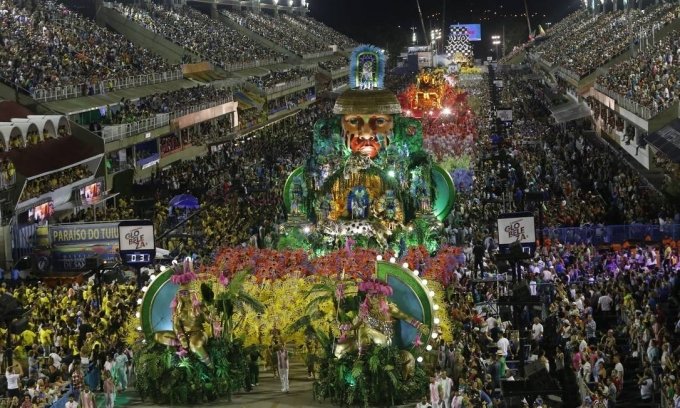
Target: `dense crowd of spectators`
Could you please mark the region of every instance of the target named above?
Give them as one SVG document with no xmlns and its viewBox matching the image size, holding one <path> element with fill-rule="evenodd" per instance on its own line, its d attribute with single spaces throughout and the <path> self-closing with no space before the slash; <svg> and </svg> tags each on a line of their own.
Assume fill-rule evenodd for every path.
<svg viewBox="0 0 680 408">
<path fill-rule="evenodd" d="M 51 174 L 27 181 L 26 185 L 22 194 L 22 201 L 37 197 L 41 195 L 55 190 L 61 187 L 77 182 L 93 175 L 92 171 L 85 165 L 78 165 Z"/>
<path fill-rule="evenodd" d="M 280 17 L 275 17 L 269 16 L 263 13 L 257 13 L 250 11 L 235 11 L 223 10 L 221 13 L 236 23 L 277 44 L 296 54 L 301 55 L 330 51 L 328 38 L 318 37 L 313 36 L 299 24 L 293 21 Z"/>
<path fill-rule="evenodd" d="M 613 152 L 605 145 L 589 135 L 588 126 L 581 125 L 557 126 L 550 124 L 548 108 L 535 96 L 537 84 L 521 83 L 506 76 L 507 86 L 502 90 L 505 97 L 513 101 L 513 137 L 508 151 L 510 156 L 521 168 L 510 169 L 507 178 L 514 205 L 520 210 L 526 203 L 525 197 L 527 192 L 545 192 L 545 226 L 580 226 L 592 223 L 603 224 L 658 223 L 659 213 L 672 214 L 676 211 L 665 199 L 645 182 L 638 173 L 623 160 L 621 156 Z M 500 178 L 500 168 L 490 174 L 495 184 Z M 525 181 L 525 185 L 518 184 L 520 170 Z"/>
<path fill-rule="evenodd" d="M 321 69 L 328 71 L 334 71 L 339 70 L 345 68 L 349 68 L 349 59 L 344 56 L 336 56 L 334 57 L 323 61 L 318 64 Z"/>
<path fill-rule="evenodd" d="M 587 9 L 582 8 L 549 27 L 546 31 L 545 36 L 540 36 L 535 39 L 538 41 L 544 41 L 542 37 L 549 38 L 554 37 L 556 41 L 569 31 L 567 30 L 575 29 L 575 25 L 585 21 L 590 17 L 590 13 Z M 500 64 L 505 64 L 523 51 L 528 49 L 534 45 L 539 44 L 531 41 L 530 42 L 522 43 L 513 47 L 513 49 L 499 60 Z"/>
<path fill-rule="evenodd" d="M 428 151 L 432 153 L 435 159 L 439 161 L 443 160 L 446 156 L 459 156 L 471 154 L 475 144 L 475 137 L 477 134 L 476 123 L 472 118 L 474 115 L 469 110 L 461 111 L 455 110 L 449 115 L 442 115 L 435 119 L 428 119 L 427 117 L 423 119 L 423 132 L 425 136 L 423 145 Z"/>
<path fill-rule="evenodd" d="M 59 217 L 59 223 L 93 222 L 112 221 L 135 219 L 136 215 L 128 200 L 121 198 L 116 200 L 115 201 L 115 205 L 101 206 L 91 206 L 85 209 L 80 209 L 69 214 Z M 163 231 L 160 229 L 156 229 L 156 231 Z"/>
<path fill-rule="evenodd" d="M 628 49 L 635 41 L 640 41 L 641 33 L 648 36 L 653 29 L 658 29 L 676 19 L 680 13 L 680 7 L 669 3 L 662 3 L 658 5 L 651 6 L 644 10 L 632 10 L 603 13 L 591 18 L 582 12 L 574 14 L 573 23 L 567 30 L 561 30 L 559 35 L 552 34 L 546 41 L 534 48 L 533 52 L 551 65 L 562 66 L 580 77 L 587 76 L 595 70 Z"/>
<path fill-rule="evenodd" d="M 166 170 L 158 171 L 152 180 L 139 187 L 140 191 L 155 192 L 155 202 L 165 203 L 174 195 L 188 191 L 198 197 L 203 209 L 197 217 L 190 220 L 183 228 L 192 232 L 191 236 L 182 233 L 170 234 L 166 247 L 174 254 L 183 253 L 196 253 L 206 257 L 223 245 L 237 245 L 250 240 L 253 235 L 262 235 L 258 238 L 261 245 L 267 233 L 272 231 L 276 221 L 284 220 L 280 191 L 290 171 L 302 164 L 308 155 L 309 137 L 314 123 L 320 118 L 330 114 L 332 103 L 318 102 L 293 115 L 245 135 L 239 140 L 225 142 L 218 150 L 198 159 L 174 165 Z M 159 226 L 175 225 L 177 220 L 182 214 L 175 211 L 170 212 L 160 203 L 154 210 L 154 220 Z"/>
<path fill-rule="evenodd" d="M 189 51 L 197 54 L 203 58 L 225 68 L 231 64 L 259 62 L 271 62 L 282 56 L 275 51 L 262 46 L 246 35 L 242 34 L 223 23 L 187 6 L 177 9 L 169 9 L 159 5 L 147 3 L 148 10 L 130 6 L 116 5 L 117 9 L 128 18 L 150 30 L 176 43 Z"/>
<path fill-rule="evenodd" d="M 268 115 L 271 115 L 281 111 L 293 109 L 306 102 L 314 100 L 317 97 L 313 87 L 308 89 L 302 90 L 271 100 L 268 100 L 266 104 Z"/>
<path fill-rule="evenodd" d="M 550 123 L 549 114 L 540 98 L 535 95 L 536 85 L 505 76 L 501 106 L 512 100 L 514 121 L 510 141 L 494 136 L 482 125 L 474 153 L 475 187 L 470 195 L 459 192 L 460 210 L 447 221 L 446 233 L 454 237 L 452 244 L 463 247 L 463 255 L 447 289 L 449 315 L 453 323 L 454 342 L 447 344 L 442 341 L 436 350 L 435 371 L 428 394 L 419 406 L 437 406 L 438 401 L 452 401 L 452 406 L 506 406 L 501 387 L 502 380 L 519 380 L 522 359 L 528 364 L 535 362 L 546 371 L 530 380 L 538 383 L 536 391 L 562 386 L 560 396 L 585 407 L 611 407 L 623 401 L 638 405 L 662 401 L 664 408 L 680 405 L 680 383 L 676 374 L 680 355 L 680 287 L 677 274 L 680 268 L 677 243 L 669 240 L 659 243 L 614 245 L 607 248 L 598 248 L 589 243 L 569 244 L 549 240 L 530 258 L 513 265 L 497 260 L 498 247 L 494 224 L 497 214 L 504 211 L 527 209 L 519 203 L 515 209 L 501 202 L 500 190 L 512 191 L 504 182 L 532 192 L 531 183 L 560 196 L 545 203 L 548 222 L 560 223 L 572 216 L 586 223 L 599 222 L 594 209 L 608 210 L 619 205 L 633 213 L 652 198 L 639 195 L 641 184 L 636 175 L 605 147 L 591 141 L 575 126 L 562 131 Z M 537 295 L 538 307 L 525 307 L 503 316 L 496 304 L 500 296 L 512 294 L 516 282 L 507 282 L 511 277 L 526 282 L 530 295 Z M 576 193 L 551 186 L 559 176 L 574 183 Z M 552 406 L 545 394 L 533 401 L 527 397 L 526 406 Z M 650 204 L 650 217 L 664 209 L 663 203 Z M 616 196 L 626 195 L 632 200 L 620 202 Z M 523 345 L 519 337 L 528 339 Z M 477 112 L 488 110 L 482 106 Z"/>
<path fill-rule="evenodd" d="M 331 86 L 331 90 L 335 91 L 342 87 L 347 85 L 348 84 L 348 80 L 344 77 L 340 77 L 332 80 L 330 86 Z"/>
<path fill-rule="evenodd" d="M 102 27 L 70 10 L 63 5 L 51 0 L 20 2 L 26 7 L 19 7 L 15 1 L 3 0 L 0 3 L 0 30 L 3 34 L 0 38 L 0 60 L 5 62 L 0 67 L 0 77 L 12 84 L 32 92 L 38 89 L 48 89 L 72 85 L 81 87 L 83 95 L 94 93 L 98 82 L 144 74 L 169 71 L 172 67 L 165 61 L 148 50 L 139 48 L 122 36 Z"/>
<path fill-rule="evenodd" d="M 9 407 L 23 407 L 40 408 L 49 407 L 58 401 L 63 405 L 70 396 L 78 406 L 95 407 L 94 391 L 106 390 L 107 396 L 128 387 L 128 374 L 132 366 L 132 353 L 126 346 L 127 338 L 132 335 L 128 323 L 129 311 L 136 306 L 135 301 L 138 295 L 133 285 L 125 284 L 104 284 L 97 289 L 92 285 L 64 285 L 53 288 L 41 283 L 11 287 L 2 282 L 0 293 L 11 295 L 23 305 L 31 305 L 27 312 L 28 321 L 23 331 L 12 335 L 12 363 L 7 362 L 9 345 L 6 341 L 7 335 L 3 335 L 0 343 L 7 366 L 6 372 Z"/>
<path fill-rule="evenodd" d="M 473 280 L 472 265 L 463 263 L 454 274 L 449 293 L 449 312 L 454 325 L 454 343 L 441 344 L 437 352 L 438 391 L 430 400 L 446 398 L 480 407 L 482 402 L 503 407 L 502 380 L 518 380 L 521 359 L 545 369 L 540 378 L 533 376 L 531 381 L 540 382 L 537 391 L 553 388 L 550 384 L 561 384 L 564 391 L 557 395 L 566 396 L 583 407 L 610 407 L 624 401 L 638 405 L 663 400 L 668 408 L 680 403 L 680 383 L 676 377 L 680 331 L 679 299 L 677 273 L 680 269 L 677 250 L 668 246 L 659 248 L 643 246 L 609 251 L 599 251 L 591 246 L 565 246 L 547 249 L 521 265 L 522 278 L 528 285 L 530 295 L 538 296 L 539 308 L 525 308 L 514 316 L 499 316 L 495 305 L 499 295 L 512 294 L 511 284 L 502 280 L 496 283 Z M 545 394 L 524 406 L 550 405 Z M 499 271 L 488 256 L 485 260 L 486 271 Z M 520 336 L 527 338 L 527 348 L 521 349 Z M 446 377 L 453 379 L 453 384 L 447 386 Z"/>
<path fill-rule="evenodd" d="M 680 94 L 680 30 L 676 30 L 649 47 L 642 49 L 636 55 L 625 61 L 610 68 L 606 74 L 598 78 L 598 82 L 608 89 L 656 112 L 661 111 L 671 106 L 678 98 Z"/>
<path fill-rule="evenodd" d="M 345 35 L 333 29 L 314 19 L 307 16 L 295 15 L 296 16 L 285 14 L 282 18 L 289 21 L 292 24 L 294 24 L 310 33 L 316 38 L 323 40 L 326 44 L 335 45 L 342 49 L 348 50 L 356 47 L 358 43 Z"/>
<path fill-rule="evenodd" d="M 314 72 L 307 69 L 294 67 L 284 70 L 272 70 L 264 76 L 254 76 L 249 78 L 248 81 L 254 84 L 259 88 L 264 90 L 275 87 L 280 84 L 284 84 L 303 79 L 307 79 L 313 76 Z"/>
<path fill-rule="evenodd" d="M 239 108 L 238 112 L 239 116 L 239 128 L 242 130 L 250 128 L 258 125 L 265 122 L 267 119 L 267 112 L 264 111 L 255 107 L 249 107 L 245 109 Z"/>
<path fill-rule="evenodd" d="M 157 114 L 178 112 L 200 104 L 225 103 L 233 100 L 232 90 L 227 88 L 218 88 L 212 85 L 206 86 L 197 85 L 197 86 L 145 96 L 135 100 L 126 99 L 122 99 L 119 105 L 115 106 L 110 106 L 101 122 L 105 125 L 132 123 L 151 117 Z"/>
<path fill-rule="evenodd" d="M 6 189 L 14 185 L 16 178 L 16 171 L 15 167 L 13 163 L 10 159 L 0 157 L 0 190 Z"/>
</svg>

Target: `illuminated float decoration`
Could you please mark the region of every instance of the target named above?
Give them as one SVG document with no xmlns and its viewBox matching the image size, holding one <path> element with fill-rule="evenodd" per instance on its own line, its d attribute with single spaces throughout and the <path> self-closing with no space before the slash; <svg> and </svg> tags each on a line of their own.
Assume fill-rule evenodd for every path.
<svg viewBox="0 0 680 408">
<path fill-rule="evenodd" d="M 446 171 L 432 161 L 422 147 L 422 127 L 418 120 L 401 116 L 401 105 L 393 92 L 383 88 L 384 68 L 384 55 L 382 50 L 372 46 L 365 45 L 354 49 L 350 64 L 350 87 L 337 100 L 333 111 L 336 116 L 315 123 L 312 154 L 306 165 L 295 170 L 288 179 L 283 192 L 288 218 L 283 234 L 298 234 L 314 250 L 323 251 L 339 247 L 349 238 L 361 246 L 398 249 L 413 245 L 425 245 L 435 249 L 441 223 L 454 207 L 455 195 L 453 183 Z"/>
</svg>

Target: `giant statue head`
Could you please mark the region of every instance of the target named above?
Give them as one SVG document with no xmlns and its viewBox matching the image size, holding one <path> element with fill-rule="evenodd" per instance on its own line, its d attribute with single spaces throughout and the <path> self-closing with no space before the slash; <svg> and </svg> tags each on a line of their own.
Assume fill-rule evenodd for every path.
<svg viewBox="0 0 680 408">
<path fill-rule="evenodd" d="M 354 154 L 362 155 L 374 159 L 385 149 L 390 145 L 393 134 L 394 122 L 394 115 L 401 113 L 401 107 L 395 95 L 387 90 L 379 89 L 366 90 L 356 89 L 346 90 L 337 100 L 333 112 L 341 115 L 341 123 L 345 146 Z"/>
<path fill-rule="evenodd" d="M 376 157 L 382 149 L 388 147 L 393 128 L 393 119 L 391 115 L 381 114 L 371 114 L 367 115 L 355 114 L 344 114 L 341 123 L 346 146 L 354 153 L 363 155 L 372 159 Z"/>
</svg>

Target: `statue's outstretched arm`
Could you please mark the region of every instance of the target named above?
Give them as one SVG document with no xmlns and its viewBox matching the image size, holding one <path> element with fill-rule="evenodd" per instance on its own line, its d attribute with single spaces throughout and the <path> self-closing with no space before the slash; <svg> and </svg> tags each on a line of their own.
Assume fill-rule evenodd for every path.
<svg viewBox="0 0 680 408">
<path fill-rule="evenodd" d="M 395 304 L 390 302 L 389 307 L 392 318 L 401 320 L 406 322 L 410 324 L 415 327 L 418 331 L 422 333 L 426 333 L 429 331 L 429 327 L 411 316 L 401 311 Z"/>
</svg>

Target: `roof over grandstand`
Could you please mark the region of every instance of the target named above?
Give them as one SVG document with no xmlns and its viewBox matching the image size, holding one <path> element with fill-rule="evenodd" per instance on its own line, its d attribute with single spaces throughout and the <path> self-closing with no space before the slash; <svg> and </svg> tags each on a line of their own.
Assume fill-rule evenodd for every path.
<svg viewBox="0 0 680 408">
<path fill-rule="evenodd" d="M 100 154 L 96 146 L 87 144 L 82 142 L 73 136 L 65 136 L 57 139 L 47 140 L 39 144 L 31 146 L 30 149 L 17 149 L 4 153 L 4 157 L 10 158 L 14 164 L 17 172 L 28 178 L 47 173 L 76 164 Z"/>
<path fill-rule="evenodd" d="M 11 101 L 0 101 L 0 122 L 10 122 L 14 118 L 25 118 L 29 115 L 35 114 L 30 110 L 23 106 Z"/>
<path fill-rule="evenodd" d="M 670 159 L 676 163 L 680 163 L 680 119 L 676 119 L 661 129 L 653 133 L 649 134 L 646 138 L 647 141 L 655 147 L 665 153 Z"/>
</svg>

